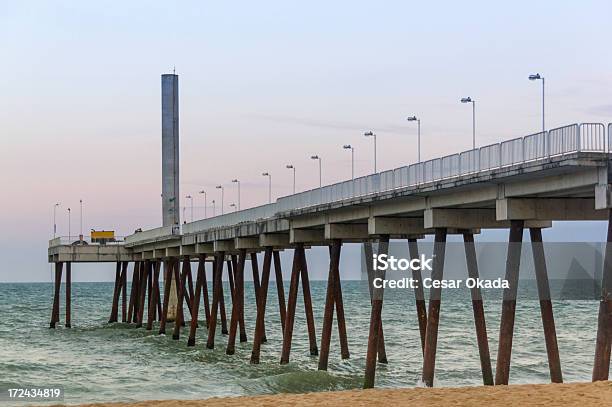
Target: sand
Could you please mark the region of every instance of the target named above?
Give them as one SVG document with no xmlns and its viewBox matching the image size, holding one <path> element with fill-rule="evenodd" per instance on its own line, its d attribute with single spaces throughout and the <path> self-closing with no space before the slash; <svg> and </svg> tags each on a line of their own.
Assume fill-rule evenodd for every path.
<svg viewBox="0 0 612 407">
<path fill-rule="evenodd" d="M 182 407 L 187 406 L 197 407 L 234 406 L 351 406 L 382 406 L 389 407 L 409 405 L 420 406 L 473 406 L 477 405 L 484 406 L 560 406 L 612 406 L 612 382 L 585 383 L 499 386 L 489 387 L 432 388 L 386 389 L 358 390 L 301 394 L 285 394 L 223 398 L 214 398 L 203 400 L 178 400 L 148 401 L 132 403 L 113 403 L 89 404 L 85 406 L 108 407 L 131 406 L 129 407 L 152 406 Z"/>
</svg>

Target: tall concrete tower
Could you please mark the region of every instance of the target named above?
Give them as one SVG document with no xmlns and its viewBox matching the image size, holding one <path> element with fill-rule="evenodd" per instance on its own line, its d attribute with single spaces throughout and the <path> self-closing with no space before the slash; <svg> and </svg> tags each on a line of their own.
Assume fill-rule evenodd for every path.
<svg viewBox="0 0 612 407">
<path fill-rule="evenodd" d="M 178 75 L 174 74 L 163 74 L 161 77 L 162 99 L 162 200 L 163 226 L 180 224 L 180 202 L 179 179 L 179 113 L 178 90 Z"/>
</svg>

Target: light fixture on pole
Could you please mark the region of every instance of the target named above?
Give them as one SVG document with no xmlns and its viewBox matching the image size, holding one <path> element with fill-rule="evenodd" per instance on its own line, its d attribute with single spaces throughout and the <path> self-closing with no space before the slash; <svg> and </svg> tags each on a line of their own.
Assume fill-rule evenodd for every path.
<svg viewBox="0 0 612 407">
<path fill-rule="evenodd" d="M 83 200 L 81 199 L 79 200 L 80 206 L 80 229 L 79 240 L 83 241 Z"/>
<path fill-rule="evenodd" d="M 216 215 L 216 202 L 213 198 L 212 202 L 213 216 L 214 218 Z"/>
<path fill-rule="evenodd" d="M 240 182 L 238 179 L 234 179 L 233 178 L 232 183 L 237 183 L 237 187 L 238 187 L 237 191 L 238 193 L 237 206 L 237 210 L 240 210 L 240 201 L 241 197 Z"/>
<path fill-rule="evenodd" d="M 55 203 L 53 207 L 53 236 L 55 239 L 57 231 L 56 218 L 56 211 L 57 209 L 60 205 L 60 203 Z"/>
<path fill-rule="evenodd" d="M 292 169 L 293 171 L 293 194 L 297 193 L 296 192 L 296 171 L 294 166 L 290 164 L 285 166 L 288 169 Z"/>
<path fill-rule="evenodd" d="M 190 208 L 191 222 L 195 221 L 194 220 L 193 205 L 193 199 L 192 195 L 187 195 L 185 198 L 190 200 Z"/>
<path fill-rule="evenodd" d="M 344 144 L 343 149 L 346 149 L 351 150 L 351 179 L 354 180 L 354 147 L 353 147 L 350 145 L 345 145 Z"/>
<path fill-rule="evenodd" d="M 542 82 L 542 133 L 546 132 L 545 131 L 545 78 L 538 73 L 536 74 L 529 75 L 528 79 L 532 81 L 539 80 L 543 81 Z"/>
<path fill-rule="evenodd" d="M 461 98 L 461 103 L 471 103 L 472 105 L 472 121 L 473 145 L 473 149 L 475 149 L 475 122 L 475 100 L 474 100 L 470 97 L 464 97 L 466 98 Z"/>
<path fill-rule="evenodd" d="M 313 155 L 312 157 L 311 155 L 311 159 L 316 160 L 318 160 L 319 164 L 319 179 L 320 189 L 322 186 L 322 162 L 321 158 L 317 155 Z"/>
<path fill-rule="evenodd" d="M 217 184 L 216 189 L 221 189 L 221 215 L 225 214 L 224 213 L 224 188 L 222 185 L 218 185 Z"/>
<path fill-rule="evenodd" d="M 261 176 L 267 176 L 268 178 L 269 183 L 268 187 L 268 192 L 269 198 L 268 203 L 270 203 L 272 202 L 271 187 L 271 174 L 267 172 L 265 172 L 261 174 L 263 175 Z"/>
<path fill-rule="evenodd" d="M 71 208 L 67 208 L 68 216 L 68 236 L 69 244 L 71 244 Z"/>
<path fill-rule="evenodd" d="M 234 212 L 238 211 L 237 210 L 237 205 L 234 203 L 230 203 L 230 204 L 229 206 L 233 208 L 234 208 Z"/>
<path fill-rule="evenodd" d="M 200 190 L 199 193 L 204 195 L 204 217 L 206 220 L 207 216 L 207 195 L 205 190 Z"/>
<path fill-rule="evenodd" d="M 377 153 L 376 138 L 377 138 L 376 134 L 371 131 L 369 131 L 364 133 L 364 136 L 369 137 L 373 137 L 374 141 L 374 173 L 377 173 Z"/>
<path fill-rule="evenodd" d="M 417 123 L 417 151 L 418 161 L 420 164 L 421 160 L 421 120 L 415 116 L 414 115 L 410 117 L 407 117 L 407 121 L 411 121 L 409 122 L 416 121 Z"/>
</svg>

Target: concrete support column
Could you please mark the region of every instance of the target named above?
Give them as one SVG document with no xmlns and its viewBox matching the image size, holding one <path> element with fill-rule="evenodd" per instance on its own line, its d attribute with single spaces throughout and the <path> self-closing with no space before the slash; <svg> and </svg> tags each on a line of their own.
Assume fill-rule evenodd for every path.
<svg viewBox="0 0 612 407">
<path fill-rule="evenodd" d="M 606 247 L 605 251 L 604 266 L 602 278 L 602 290 L 599 307 L 598 320 L 598 326 L 592 378 L 593 381 L 608 380 L 609 376 L 612 338 L 612 209 L 608 210 L 609 215 Z"/>
</svg>

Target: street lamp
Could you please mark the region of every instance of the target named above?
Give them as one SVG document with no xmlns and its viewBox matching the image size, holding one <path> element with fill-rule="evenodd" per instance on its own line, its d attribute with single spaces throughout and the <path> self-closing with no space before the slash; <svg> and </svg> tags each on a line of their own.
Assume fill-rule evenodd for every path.
<svg viewBox="0 0 612 407">
<path fill-rule="evenodd" d="M 71 208 L 67 208 L 68 216 L 68 232 L 69 230 L 68 236 L 69 244 L 71 240 Z"/>
<path fill-rule="evenodd" d="M 318 160 L 319 164 L 319 173 L 320 189 L 322 186 L 322 168 L 321 159 L 318 155 L 315 155 L 311 156 L 311 159 L 316 160 Z"/>
<path fill-rule="evenodd" d="M 374 141 L 374 173 L 378 172 L 377 171 L 377 154 L 376 149 L 377 151 L 376 144 L 376 134 L 375 134 L 371 131 L 369 131 L 364 133 L 364 136 L 369 137 L 373 137 Z"/>
<path fill-rule="evenodd" d="M 541 80 L 542 82 L 542 133 L 546 132 L 545 131 L 545 78 L 538 73 L 536 74 L 529 75 L 529 80 L 533 81 L 537 80 Z"/>
<path fill-rule="evenodd" d="M 234 212 L 238 211 L 237 210 L 237 205 L 235 203 L 231 203 L 229 206 L 233 208 L 234 208 Z"/>
<path fill-rule="evenodd" d="M 222 185 L 218 185 L 217 184 L 216 189 L 221 189 L 221 215 L 225 214 L 224 213 L 224 188 Z"/>
<path fill-rule="evenodd" d="M 238 201 L 237 209 L 240 210 L 240 194 L 241 196 L 240 189 L 240 181 L 238 179 L 234 179 L 233 178 L 232 183 L 237 183 L 238 191 L 238 198 L 237 203 Z"/>
<path fill-rule="evenodd" d="M 475 149 L 475 100 L 471 99 L 471 97 L 461 98 L 461 103 L 472 103 L 472 107 L 473 113 L 472 111 L 473 121 L 473 149 Z"/>
<path fill-rule="evenodd" d="M 270 173 L 266 172 L 265 172 L 261 174 L 263 175 L 261 176 L 266 176 L 268 177 L 269 185 L 268 191 L 269 193 L 269 203 L 273 202 L 272 201 L 271 194 L 271 177 Z"/>
<path fill-rule="evenodd" d="M 420 164 L 421 160 L 421 120 L 415 116 L 414 115 L 410 117 L 407 117 L 407 121 L 411 122 L 416 120 L 417 124 L 417 149 L 418 161 Z"/>
<path fill-rule="evenodd" d="M 80 206 L 80 229 L 79 240 L 82 240 L 83 238 L 83 200 L 81 199 L 79 200 Z"/>
<path fill-rule="evenodd" d="M 207 216 L 207 195 L 205 190 L 200 190 L 199 193 L 204 195 L 204 217 L 206 220 Z"/>
<path fill-rule="evenodd" d="M 297 193 L 296 192 L 296 171 L 294 166 L 290 164 L 285 166 L 288 169 L 292 169 L 293 171 L 293 194 Z"/>
<path fill-rule="evenodd" d="M 194 221 L 193 204 L 193 199 L 192 195 L 187 195 L 185 198 L 190 200 L 190 205 L 191 203 L 190 209 L 191 219 L 192 223 Z"/>
<path fill-rule="evenodd" d="M 216 202 L 213 198 L 212 202 L 213 212 L 213 217 L 217 216 L 216 215 Z"/>
<path fill-rule="evenodd" d="M 350 145 L 345 145 L 344 144 L 343 149 L 350 149 L 351 151 L 351 168 L 352 180 L 354 180 L 354 148 Z"/>
<path fill-rule="evenodd" d="M 56 211 L 57 209 L 60 205 L 60 203 L 55 203 L 53 207 L 53 236 L 55 239 L 57 230 L 56 219 Z"/>
</svg>

